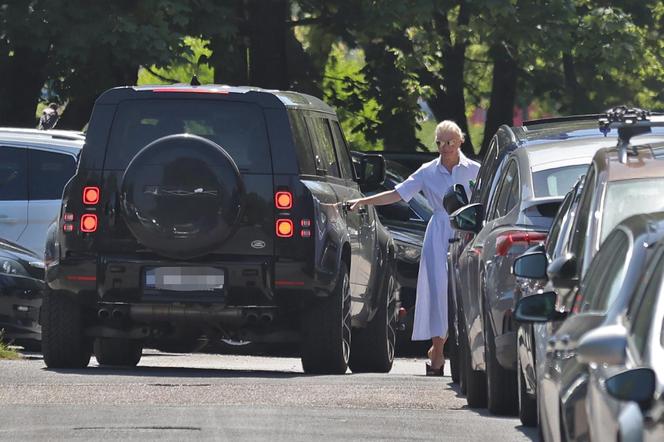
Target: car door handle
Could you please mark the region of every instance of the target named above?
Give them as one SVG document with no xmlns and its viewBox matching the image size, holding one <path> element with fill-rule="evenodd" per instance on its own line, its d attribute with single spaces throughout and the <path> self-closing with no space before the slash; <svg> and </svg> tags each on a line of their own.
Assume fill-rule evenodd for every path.
<svg viewBox="0 0 664 442">
<path fill-rule="evenodd" d="M 0 223 L 11 224 L 15 224 L 19 222 L 19 220 L 15 218 L 10 218 L 5 215 L 0 215 Z"/>
</svg>

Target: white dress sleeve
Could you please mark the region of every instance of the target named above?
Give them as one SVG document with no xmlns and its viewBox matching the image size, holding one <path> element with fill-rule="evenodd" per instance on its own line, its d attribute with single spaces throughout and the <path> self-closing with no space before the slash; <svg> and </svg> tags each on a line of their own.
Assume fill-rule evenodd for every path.
<svg viewBox="0 0 664 442">
<path fill-rule="evenodd" d="M 404 201 L 408 202 L 416 194 L 422 190 L 423 184 L 423 175 L 425 168 L 421 166 L 421 168 L 412 173 L 405 181 L 396 185 L 395 189 Z"/>
</svg>

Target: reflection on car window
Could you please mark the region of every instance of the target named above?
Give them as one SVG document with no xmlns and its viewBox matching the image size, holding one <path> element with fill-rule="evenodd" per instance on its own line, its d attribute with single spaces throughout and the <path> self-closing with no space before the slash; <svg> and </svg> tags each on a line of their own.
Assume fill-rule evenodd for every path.
<svg viewBox="0 0 664 442">
<path fill-rule="evenodd" d="M 650 179 L 642 179 L 612 182 L 608 184 L 603 207 L 600 237 L 600 243 L 613 228 L 624 219 L 636 214 L 660 211 L 664 209 L 664 178 L 652 178 Z"/>
<path fill-rule="evenodd" d="M 6 201 L 11 200 L 28 200 L 27 171 L 27 156 L 26 149 L 23 149 L 0 146 L 0 200 Z"/>
<path fill-rule="evenodd" d="M 587 164 L 577 165 L 544 170 L 538 171 L 533 173 L 533 177 L 534 193 L 536 197 L 548 197 L 565 195 L 574 185 L 581 175 L 585 173 L 588 168 Z"/>
<path fill-rule="evenodd" d="M 640 302 L 636 310 L 628 313 L 632 327 L 631 333 L 635 344 L 640 353 L 643 354 L 647 346 L 648 338 L 649 333 L 653 324 L 655 306 L 663 288 L 662 283 L 662 277 L 664 270 L 664 254 L 660 254 L 655 267 L 652 273 L 648 272 L 652 275 L 645 290 L 640 298 Z"/>
<path fill-rule="evenodd" d="M 29 185 L 30 200 L 44 200 L 61 199 L 64 186 L 75 173 L 76 164 L 73 157 L 70 155 L 31 149 L 29 153 L 29 167 L 31 178 Z"/>
</svg>

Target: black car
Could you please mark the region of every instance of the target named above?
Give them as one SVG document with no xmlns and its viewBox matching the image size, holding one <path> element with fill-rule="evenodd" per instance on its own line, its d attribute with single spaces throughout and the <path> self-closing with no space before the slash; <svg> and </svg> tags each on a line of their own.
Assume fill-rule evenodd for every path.
<svg viewBox="0 0 664 442">
<path fill-rule="evenodd" d="M 48 367 L 86 367 L 93 350 L 98 362 L 108 365 L 137 365 L 143 347 L 191 352 L 210 342 L 227 339 L 266 343 L 300 342 L 303 369 L 312 373 L 344 373 L 349 365 L 353 371 L 390 371 L 393 362 L 398 285 L 395 274 L 396 249 L 387 229 L 383 227 L 372 207 L 350 212 L 344 201 L 362 196 L 360 187 L 378 186 L 384 179 L 384 160 L 379 156 L 363 156 L 358 177 L 334 111 L 322 101 L 303 94 L 242 87 L 183 85 L 112 88 L 96 100 L 77 172 L 65 189 L 58 229 L 47 242 L 47 285 L 42 312 L 44 361 Z"/>
<path fill-rule="evenodd" d="M 38 322 L 40 308 L 45 287 L 44 280 L 44 265 L 43 260 L 29 250 L 23 247 L 5 240 L 0 240 L 0 330 L 4 330 L 3 335 L 5 341 L 22 346 L 27 350 L 39 350 L 41 338 L 41 328 Z"/>
</svg>

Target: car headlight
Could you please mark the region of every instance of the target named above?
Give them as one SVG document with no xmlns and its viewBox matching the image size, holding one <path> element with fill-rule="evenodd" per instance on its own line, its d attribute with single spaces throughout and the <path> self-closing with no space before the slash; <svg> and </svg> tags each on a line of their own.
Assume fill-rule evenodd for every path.
<svg viewBox="0 0 664 442">
<path fill-rule="evenodd" d="M 397 257 L 407 261 L 416 262 L 420 260 L 421 252 L 421 247 L 408 243 L 397 240 L 395 241 L 397 248 Z"/>
<path fill-rule="evenodd" d="M 23 276 L 28 276 L 28 274 L 22 265 L 16 261 L 8 258 L 0 258 L 0 274 L 5 274 Z"/>
</svg>

